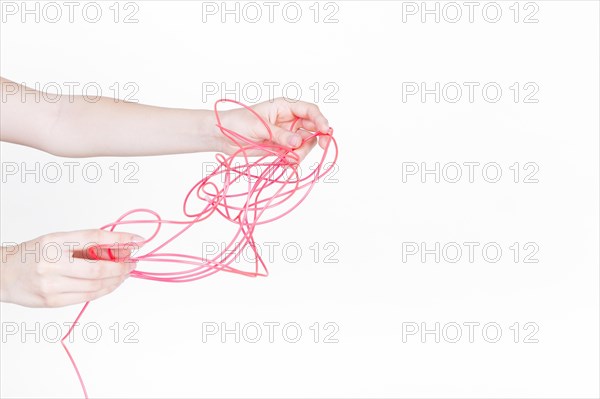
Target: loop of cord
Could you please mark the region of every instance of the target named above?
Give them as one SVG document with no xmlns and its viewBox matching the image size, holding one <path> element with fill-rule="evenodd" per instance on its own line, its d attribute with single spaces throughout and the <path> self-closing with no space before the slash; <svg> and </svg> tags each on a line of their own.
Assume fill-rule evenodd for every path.
<svg viewBox="0 0 600 399">
<path fill-rule="evenodd" d="M 162 282 L 182 283 L 202 279 L 221 271 L 251 277 L 268 276 L 268 270 L 258 250 L 253 236 L 256 226 L 272 222 L 290 213 L 304 201 L 316 183 L 333 169 L 337 160 L 338 148 L 331 129 L 327 132 L 308 132 L 302 143 L 326 135 L 328 139 L 317 167 L 305 176 L 300 176 L 299 157 L 292 149 L 273 143 L 273 134 L 267 122 L 251 108 L 235 100 L 221 99 L 214 104 L 214 112 L 218 128 L 237 148 L 229 157 L 219 153 L 215 156 L 219 167 L 195 184 L 186 195 L 183 204 L 183 212 L 187 220 L 163 220 L 158 213 L 149 209 L 135 209 L 125 213 L 115 221 L 104 226 L 100 229 L 113 231 L 118 227 L 128 228 L 135 225 L 152 226 L 154 230 L 150 237 L 141 243 L 127 243 L 133 247 L 142 245 L 146 248 L 156 239 L 163 225 L 174 225 L 179 227 L 178 231 L 167 239 L 156 244 L 153 249 L 140 256 L 131 256 L 130 261 L 158 262 L 184 265 L 190 268 L 178 271 L 157 272 L 134 270 L 130 273 L 131 277 Z M 216 255 L 209 257 L 161 251 L 168 245 L 197 223 L 205 220 L 215 213 L 236 226 L 237 230 L 227 245 Z M 254 142 L 222 125 L 218 107 L 223 102 L 233 103 L 243 107 L 261 122 L 271 139 L 267 142 Z M 60 341 L 74 368 L 86 399 L 88 394 L 79 370 L 64 341 L 70 334 L 90 302 L 86 302 L 69 330 Z M 245 248 L 250 248 L 254 256 L 254 270 L 243 270 L 232 265 Z M 94 259 L 98 259 L 97 252 L 90 247 L 88 254 Z M 330 148 L 334 149 L 331 161 L 326 162 Z M 290 130 L 294 131 L 299 118 L 295 118 Z M 106 247 L 111 258 L 113 257 L 109 245 L 95 247 Z M 262 155 L 253 157 L 249 155 L 258 152 Z"/>
</svg>

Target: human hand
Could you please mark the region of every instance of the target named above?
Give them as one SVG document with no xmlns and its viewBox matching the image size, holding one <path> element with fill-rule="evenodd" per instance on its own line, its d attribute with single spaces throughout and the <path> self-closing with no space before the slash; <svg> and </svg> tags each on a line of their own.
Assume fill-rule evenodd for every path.
<svg viewBox="0 0 600 399">
<path fill-rule="evenodd" d="M 237 133 L 253 142 L 279 145 L 293 150 L 301 160 L 305 158 L 318 141 L 320 147 L 325 148 L 329 140 L 328 136 L 323 136 L 310 138 L 313 132 L 320 132 L 324 134 L 329 134 L 330 130 L 329 122 L 315 104 L 299 101 L 293 102 L 284 98 L 278 98 L 272 101 L 263 102 L 250 107 L 255 112 L 266 122 L 272 133 L 272 140 L 269 139 L 269 134 L 263 123 L 247 109 L 241 108 L 219 112 L 221 126 Z M 240 148 L 228 138 L 219 131 L 220 140 L 218 150 L 232 156 Z M 264 155 L 262 151 L 253 149 L 247 151 L 247 155 Z"/>
<path fill-rule="evenodd" d="M 0 251 L 2 257 L 0 291 L 2 302 L 9 302 L 29 307 L 58 307 L 90 301 L 96 299 L 113 291 L 122 284 L 137 263 L 128 259 L 133 251 L 144 238 L 132 234 L 99 230 L 84 230 L 49 234 L 11 247 L 3 247 Z"/>
</svg>

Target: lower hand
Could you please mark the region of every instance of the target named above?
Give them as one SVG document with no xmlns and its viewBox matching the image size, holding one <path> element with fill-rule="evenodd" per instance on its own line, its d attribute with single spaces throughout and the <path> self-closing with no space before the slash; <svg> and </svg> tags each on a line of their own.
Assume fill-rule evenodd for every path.
<svg viewBox="0 0 600 399">
<path fill-rule="evenodd" d="M 99 230 L 85 230 L 70 232 L 49 234 L 21 244 L 10 247 L 3 247 L 0 252 L 2 257 L 0 287 L 1 301 L 13 303 L 29 307 L 58 307 L 90 301 L 112 292 L 123 283 L 131 271 L 135 269 L 136 263 L 128 259 L 137 242 L 142 242 L 142 238 L 132 234 Z"/>
</svg>

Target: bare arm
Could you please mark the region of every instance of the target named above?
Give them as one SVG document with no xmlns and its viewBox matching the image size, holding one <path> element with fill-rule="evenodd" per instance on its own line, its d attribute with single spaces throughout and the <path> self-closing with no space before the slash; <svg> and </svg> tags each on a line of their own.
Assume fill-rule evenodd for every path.
<svg viewBox="0 0 600 399">
<path fill-rule="evenodd" d="M 0 140 L 36 148 L 56 155 L 70 157 L 155 155 L 211 151 L 232 152 L 231 144 L 221 133 L 215 125 L 216 121 L 212 110 L 195 110 L 166 108 L 126 102 L 116 102 L 112 99 L 103 97 L 93 103 L 81 96 L 63 96 L 56 102 L 48 101 L 47 96 L 40 95 L 36 96 L 34 90 L 0 77 L 0 94 L 2 99 L 0 113 Z M 299 118 L 302 122 L 296 125 L 309 130 L 327 132 L 330 126 L 316 105 L 300 101 L 294 102 L 281 98 L 253 106 L 254 110 L 268 122 L 273 133 L 273 141 L 294 149 L 303 159 L 314 146 L 314 141 L 301 143 L 301 133 L 289 131 L 295 118 Z M 268 140 L 263 125 L 247 111 L 237 109 L 220 113 L 223 124 L 256 141 Z M 323 147 L 327 140 L 319 140 Z"/>
<path fill-rule="evenodd" d="M 1 140 L 36 148 L 60 156 L 76 157 L 99 156 L 155 155 L 219 150 L 219 137 L 215 127 L 214 117 L 210 111 L 163 108 L 134 103 L 116 102 L 112 99 L 103 97 L 93 103 L 81 96 L 63 96 L 55 103 L 47 101 L 45 96 L 35 95 L 33 90 L 0 77 L 2 102 L 1 107 L 0 130 Z"/>
</svg>

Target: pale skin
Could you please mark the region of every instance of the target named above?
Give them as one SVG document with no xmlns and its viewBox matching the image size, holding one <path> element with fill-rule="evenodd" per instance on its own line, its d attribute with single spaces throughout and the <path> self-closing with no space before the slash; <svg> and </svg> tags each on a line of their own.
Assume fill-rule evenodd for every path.
<svg viewBox="0 0 600 399">
<path fill-rule="evenodd" d="M 213 110 L 173 109 L 119 101 L 107 97 L 93 103 L 80 96 L 62 96 L 58 102 L 47 102 L 45 96 L 34 96 L 33 90 L 1 77 L 0 140 L 35 148 L 61 157 L 129 156 L 160 155 L 199 152 L 221 152 L 229 155 L 237 148 L 218 130 Z M 125 281 L 137 264 L 128 260 L 129 250 L 115 250 L 110 258 L 104 249 L 91 259 L 85 250 L 90 244 L 125 245 L 143 241 L 142 237 L 129 233 L 94 230 L 51 233 L 14 246 L 0 248 L 1 265 L 0 274 L 0 300 L 28 307 L 59 307 L 94 300 L 115 290 Z M 302 160 L 317 143 L 324 148 L 327 143 L 328 137 L 307 140 L 308 131 L 329 132 L 329 123 L 316 105 L 300 101 L 294 102 L 281 98 L 257 104 L 252 107 L 268 124 L 273 134 L 273 143 L 293 149 Z M 256 142 L 270 142 L 268 132 L 261 123 L 246 110 L 234 109 L 220 112 L 222 125 Z M 30 252 L 49 244 L 63 251 L 49 260 Z M 293 131 L 289 130 L 296 118 L 300 118 Z"/>
</svg>

